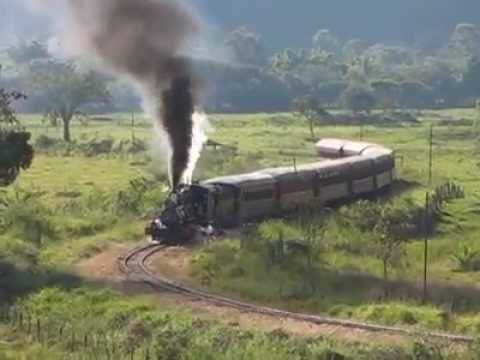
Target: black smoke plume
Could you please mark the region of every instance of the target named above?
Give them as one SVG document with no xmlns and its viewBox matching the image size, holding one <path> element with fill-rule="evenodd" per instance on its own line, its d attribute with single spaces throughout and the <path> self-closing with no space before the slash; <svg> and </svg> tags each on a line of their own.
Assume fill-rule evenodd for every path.
<svg viewBox="0 0 480 360">
<path fill-rule="evenodd" d="M 199 29 L 198 21 L 189 9 L 179 1 L 171 0 L 68 0 L 74 27 L 68 39 L 70 43 L 81 47 L 80 53 L 92 52 L 110 69 L 118 73 L 129 76 L 140 88 L 146 102 L 149 106 L 150 114 L 167 134 L 171 152 L 169 161 L 170 167 L 171 184 L 174 189 L 183 181 L 186 172 L 191 166 L 190 161 L 197 158 L 196 154 L 191 154 L 194 138 L 194 129 L 193 118 L 198 80 L 193 71 L 189 61 L 179 54 L 186 43 Z"/>
<path fill-rule="evenodd" d="M 191 79 L 187 76 L 182 76 L 174 78 L 169 89 L 164 91 L 162 95 L 163 113 L 163 125 L 169 136 L 172 151 L 171 160 L 171 179 L 173 188 L 176 188 L 181 181 L 184 172 L 188 166 L 192 144 L 193 123 L 192 121 L 194 110 L 194 106 L 193 97 L 191 91 Z"/>
</svg>

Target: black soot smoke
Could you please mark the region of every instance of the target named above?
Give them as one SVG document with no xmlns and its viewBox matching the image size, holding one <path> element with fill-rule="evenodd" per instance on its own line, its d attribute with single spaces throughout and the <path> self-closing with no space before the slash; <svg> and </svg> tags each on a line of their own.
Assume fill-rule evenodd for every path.
<svg viewBox="0 0 480 360">
<path fill-rule="evenodd" d="M 194 104 L 191 89 L 191 79 L 187 76 L 180 76 L 172 80 L 170 88 L 164 91 L 162 95 L 163 113 L 163 125 L 169 136 L 172 150 L 171 161 L 171 176 L 172 184 L 174 188 L 180 183 L 183 175 L 188 166 L 192 144 L 193 122 Z"/>
<path fill-rule="evenodd" d="M 190 180 L 203 143 L 206 139 L 199 125 L 193 122 L 204 120 L 203 116 L 194 116 L 198 80 L 188 59 L 179 54 L 188 39 L 199 31 L 199 23 L 191 11 L 182 2 L 171 0 L 68 0 L 75 29 L 69 36 L 69 41 L 82 46 L 81 52 L 94 52 L 104 65 L 117 73 L 129 76 L 140 88 L 151 115 L 167 135 L 170 148 L 169 160 L 171 184 L 174 189 L 181 183 Z"/>
</svg>

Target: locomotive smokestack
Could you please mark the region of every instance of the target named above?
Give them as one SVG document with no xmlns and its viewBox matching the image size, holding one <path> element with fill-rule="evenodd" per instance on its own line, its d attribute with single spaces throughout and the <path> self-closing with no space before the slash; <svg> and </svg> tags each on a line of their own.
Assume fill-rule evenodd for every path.
<svg viewBox="0 0 480 360">
<path fill-rule="evenodd" d="M 199 22 L 190 9 L 178 0 L 68 0 L 74 30 L 69 34 L 71 38 L 68 43 L 82 47 L 73 51 L 85 54 L 95 53 L 107 68 L 119 74 L 128 76 L 140 89 L 150 115 L 157 124 L 156 129 L 167 134 L 170 151 L 169 157 L 171 184 L 174 189 L 182 182 L 188 182 L 191 176 L 203 144 L 206 139 L 201 126 L 194 125 L 194 119 L 204 119 L 194 115 L 195 102 L 198 97 L 195 90 L 199 88 L 198 81 L 189 60 L 179 55 L 186 43 L 199 29 Z"/>
</svg>

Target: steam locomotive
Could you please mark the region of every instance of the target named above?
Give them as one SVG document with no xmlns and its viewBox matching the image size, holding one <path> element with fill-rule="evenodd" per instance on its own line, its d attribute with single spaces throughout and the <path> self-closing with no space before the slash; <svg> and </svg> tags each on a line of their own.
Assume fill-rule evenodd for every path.
<svg viewBox="0 0 480 360">
<path fill-rule="evenodd" d="M 286 167 L 266 169 L 252 173 L 215 178 L 196 185 L 182 186 L 171 193 L 160 216 L 156 217 L 147 227 L 146 232 L 155 242 L 183 243 L 192 238 L 199 229 L 204 232 L 211 233 L 215 227 L 224 228 L 233 227 L 252 221 L 293 211 L 311 205 L 321 206 L 333 202 L 375 193 L 387 188 L 393 183 L 395 176 L 395 160 L 393 151 L 375 144 L 334 139 L 325 139 L 318 142 L 315 146 L 319 155 L 327 160 L 295 167 Z"/>
</svg>

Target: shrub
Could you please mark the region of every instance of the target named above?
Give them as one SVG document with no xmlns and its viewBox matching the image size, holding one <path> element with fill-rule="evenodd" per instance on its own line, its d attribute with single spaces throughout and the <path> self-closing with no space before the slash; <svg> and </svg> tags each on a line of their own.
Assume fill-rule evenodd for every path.
<svg viewBox="0 0 480 360">
<path fill-rule="evenodd" d="M 35 148 L 39 150 L 43 150 L 46 151 L 54 149 L 61 143 L 61 140 L 57 139 L 58 138 L 49 137 L 48 135 L 42 134 L 36 139 L 35 144 Z"/>
<path fill-rule="evenodd" d="M 51 211 L 43 204 L 42 199 L 43 193 L 39 192 L 23 190 L 21 191 L 17 190 L 11 195 L 5 198 L 4 204 L 0 209 L 0 232 L 13 231 L 18 232 L 21 237 L 41 246 L 44 237 L 55 237 L 54 227 L 51 221 Z"/>
<path fill-rule="evenodd" d="M 461 243 L 459 247 L 458 253 L 452 256 L 453 259 L 456 263 L 459 271 L 466 271 L 464 272 L 473 271 L 480 271 L 480 251 L 472 248 L 472 247 L 465 243 Z"/>
<path fill-rule="evenodd" d="M 145 140 L 134 138 L 126 140 L 123 139 L 116 144 L 113 149 L 114 153 L 133 154 L 137 154 L 146 152 L 148 150 L 148 146 Z"/>
<path fill-rule="evenodd" d="M 114 138 L 97 139 L 95 138 L 90 140 L 85 143 L 79 145 L 80 152 L 84 154 L 85 156 L 90 157 L 96 156 L 104 154 L 108 154 L 112 153 L 114 142 Z"/>
<path fill-rule="evenodd" d="M 363 232 L 373 232 L 380 222 L 392 224 L 391 229 L 392 235 L 402 238 L 409 238 L 419 234 L 419 231 L 423 221 L 423 209 L 414 203 L 412 199 L 409 198 L 399 202 L 382 204 L 383 203 L 369 201 L 365 200 L 361 200 L 354 204 L 349 206 L 345 206 L 341 208 L 336 218 L 343 225 L 355 228 Z"/>
</svg>

